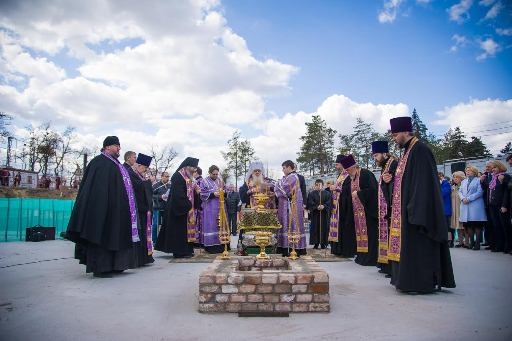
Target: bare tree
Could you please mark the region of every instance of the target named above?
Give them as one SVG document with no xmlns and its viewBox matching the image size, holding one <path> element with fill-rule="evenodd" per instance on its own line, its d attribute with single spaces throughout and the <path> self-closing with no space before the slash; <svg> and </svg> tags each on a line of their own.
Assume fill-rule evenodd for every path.
<svg viewBox="0 0 512 341">
<path fill-rule="evenodd" d="M 152 156 L 156 172 L 155 177 L 159 173 L 166 172 L 171 167 L 173 163 L 172 161 L 177 157 L 178 153 L 174 149 L 174 148 L 169 145 L 167 145 L 160 149 L 152 145 L 150 151 L 150 156 Z"/>
<path fill-rule="evenodd" d="M 69 155 L 73 153 L 71 146 L 71 144 L 75 138 L 74 134 L 75 128 L 73 127 L 67 127 L 63 133 L 59 137 L 57 144 L 57 148 L 55 156 L 55 164 L 54 173 L 56 176 L 61 175 L 64 173 L 65 164 L 65 160 Z"/>
</svg>

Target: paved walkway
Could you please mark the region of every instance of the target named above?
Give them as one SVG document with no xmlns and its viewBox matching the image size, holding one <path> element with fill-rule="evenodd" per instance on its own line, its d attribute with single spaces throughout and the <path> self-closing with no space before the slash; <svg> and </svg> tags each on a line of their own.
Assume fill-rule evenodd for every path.
<svg viewBox="0 0 512 341">
<path fill-rule="evenodd" d="M 235 314 L 204 315 L 197 311 L 198 275 L 209 264 L 199 263 L 169 263 L 169 256 L 157 252 L 156 261 L 153 265 L 123 273 L 112 278 L 95 278 L 73 259 L 73 244 L 67 241 L 58 240 L 36 243 L 14 242 L 0 244 L 0 340 L 274 340 L 512 340 L 512 256 L 481 251 L 452 249 L 457 288 L 430 295 L 414 296 L 398 293 L 375 268 L 359 266 L 353 262 L 321 263 L 330 275 L 331 313 L 293 314 L 288 317 L 262 317 L 240 318 Z"/>
</svg>

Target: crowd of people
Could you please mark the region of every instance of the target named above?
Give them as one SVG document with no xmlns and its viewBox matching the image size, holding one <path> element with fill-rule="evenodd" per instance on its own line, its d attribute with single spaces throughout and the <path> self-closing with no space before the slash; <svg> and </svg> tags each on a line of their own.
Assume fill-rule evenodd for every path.
<svg viewBox="0 0 512 341">
<path fill-rule="evenodd" d="M 512 226 L 511 222 L 512 196 L 512 184 L 510 175 L 506 173 L 508 167 L 499 160 L 492 160 L 487 162 L 484 170 L 480 171 L 472 165 L 467 165 L 464 170 L 455 171 L 452 175 L 451 179 L 442 173 L 438 173 L 443 193 L 443 201 L 445 209 L 445 215 L 450 227 L 449 242 L 450 247 L 478 250 L 482 247 L 493 252 L 512 253 Z M 505 159 L 512 167 L 512 154 Z"/>
<path fill-rule="evenodd" d="M 288 159 L 282 163 L 283 178 L 276 180 L 267 178 L 261 161 L 252 162 L 244 182 L 237 192 L 233 184 L 225 184 L 219 176 L 219 167 L 211 164 L 204 178 L 197 158 L 187 157 L 170 178 L 167 172 L 162 173 L 160 180 L 152 179 L 147 171 L 152 159 L 141 153 L 125 152 L 125 164 L 118 162 L 120 143 L 116 136 L 105 138 L 101 154 L 93 159 L 86 169 L 68 227 L 68 238 L 76 243 L 75 257 L 86 266 L 86 271 L 101 277 L 153 262 L 153 248 L 180 258 L 194 257 L 194 248 L 199 247 L 212 254 L 222 253 L 227 239 L 221 237 L 219 224 L 221 216 L 227 217 L 227 235 L 236 236 L 241 208 L 258 206 L 257 193 L 265 193 L 271 198 L 264 208 L 275 209 L 281 227 L 276 231 L 277 253 L 288 257 L 293 248 L 299 256 L 307 254 L 307 232 L 312 249 L 329 249 L 332 255 L 353 258 L 360 266 L 376 266 L 400 292 L 430 293 L 444 287 L 455 287 L 449 247 L 465 247 L 477 250 L 483 245 L 495 252 L 510 252 L 512 247 L 512 232 L 510 222 L 510 177 L 501 161 L 490 161 L 481 176 L 475 167 L 468 165 L 464 172 L 454 172 L 451 180 L 438 173 L 434 157 L 429 148 L 412 134 L 411 117 L 396 117 L 389 122 L 394 141 L 403 151 L 400 158 L 390 155 L 387 141 L 374 141 L 371 146 L 374 160 L 382 171 L 378 180 L 370 170 L 361 167 L 352 155 L 337 155 L 335 165 L 338 175 L 336 181 L 324 185 L 323 180 L 316 180 L 314 189 L 307 193 L 304 177 L 297 173 L 295 163 Z M 304 225 L 305 211 L 309 213 L 309 232 Z"/>
</svg>

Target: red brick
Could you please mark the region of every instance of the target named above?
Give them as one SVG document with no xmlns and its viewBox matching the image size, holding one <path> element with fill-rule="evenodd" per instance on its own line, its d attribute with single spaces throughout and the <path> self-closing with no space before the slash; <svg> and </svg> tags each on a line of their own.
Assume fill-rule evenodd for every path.
<svg viewBox="0 0 512 341">
<path fill-rule="evenodd" d="M 294 303 L 292 306 L 292 311 L 295 312 L 308 312 L 309 310 L 309 304 L 307 303 Z"/>
<path fill-rule="evenodd" d="M 205 276 L 201 275 L 199 278 L 199 284 L 211 284 L 215 283 L 215 276 Z"/>
<path fill-rule="evenodd" d="M 264 302 L 273 303 L 278 303 L 280 299 L 280 295 L 276 294 L 264 294 L 263 297 Z"/>
<path fill-rule="evenodd" d="M 318 303 L 329 303 L 329 294 L 314 294 L 313 297 L 313 302 Z"/>
<path fill-rule="evenodd" d="M 311 274 L 298 274 L 296 279 L 296 283 L 299 284 L 307 284 L 311 283 L 313 279 L 313 275 Z"/>
<path fill-rule="evenodd" d="M 240 303 L 247 302 L 247 297 L 246 295 L 238 294 L 233 294 L 231 295 L 230 296 L 230 301 L 233 303 Z"/>
<path fill-rule="evenodd" d="M 292 285 L 292 293 L 306 293 L 308 288 L 309 287 L 305 284 L 294 284 L 296 285 Z"/>
<path fill-rule="evenodd" d="M 239 292 L 242 293 L 254 293 L 256 288 L 256 285 L 252 284 L 244 284 L 239 286 Z"/>
<path fill-rule="evenodd" d="M 225 307 L 227 312 L 237 312 L 241 311 L 241 303 L 227 303 Z"/>
<path fill-rule="evenodd" d="M 275 311 L 278 312 L 290 312 L 291 310 L 291 303 L 278 303 L 276 304 L 275 305 Z"/>
<path fill-rule="evenodd" d="M 301 302 L 301 303 L 305 302 L 310 303 L 313 301 L 313 295 L 311 294 L 297 294 L 296 297 L 296 302 Z"/>
<path fill-rule="evenodd" d="M 329 284 L 327 283 L 318 283 L 316 284 L 311 284 L 310 287 L 310 292 L 317 294 L 324 294 L 329 293 Z"/>
<path fill-rule="evenodd" d="M 279 276 L 278 283 L 283 284 L 295 284 L 296 280 L 296 276 L 295 274 L 285 273 L 280 273 Z"/>
<path fill-rule="evenodd" d="M 262 283 L 265 284 L 276 284 L 278 280 L 278 274 L 276 273 L 272 273 L 274 274 L 263 274 L 262 277 Z"/>
<path fill-rule="evenodd" d="M 262 279 L 260 274 L 246 274 L 244 283 L 247 284 L 261 284 Z"/>
<path fill-rule="evenodd" d="M 256 286 L 256 292 L 259 293 L 272 293 L 273 291 L 273 285 L 269 284 L 264 284 Z"/>
<path fill-rule="evenodd" d="M 263 295 L 259 294 L 251 294 L 247 295 L 247 302 L 254 303 L 258 303 L 263 302 Z"/>
<path fill-rule="evenodd" d="M 276 284 L 274 287 L 274 292 L 277 293 L 290 293 L 291 291 L 291 285 L 289 284 Z"/>
<path fill-rule="evenodd" d="M 322 271 L 323 272 L 315 272 L 314 274 L 314 278 L 313 282 L 316 283 L 327 283 L 329 282 L 329 278 L 327 273 Z"/>
<path fill-rule="evenodd" d="M 257 303 L 242 303 L 241 306 L 241 311 L 257 311 L 258 305 Z"/>
<path fill-rule="evenodd" d="M 258 311 L 262 311 L 269 312 L 273 311 L 274 307 L 273 304 L 267 303 L 258 303 L 257 307 Z"/>
</svg>

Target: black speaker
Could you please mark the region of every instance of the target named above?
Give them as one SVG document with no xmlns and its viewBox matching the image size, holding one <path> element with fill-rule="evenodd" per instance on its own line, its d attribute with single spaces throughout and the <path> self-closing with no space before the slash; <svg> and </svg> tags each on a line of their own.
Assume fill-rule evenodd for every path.
<svg viewBox="0 0 512 341">
<path fill-rule="evenodd" d="M 464 172 L 466 167 L 466 163 L 465 161 L 461 161 L 459 162 L 455 162 L 450 165 L 451 167 L 451 172 L 452 174 L 457 171 L 461 171 Z"/>
<path fill-rule="evenodd" d="M 32 227 L 26 228 L 26 241 L 39 242 L 39 241 L 50 240 L 55 240 L 55 227 L 54 227 L 33 226 L 35 227 Z"/>
</svg>

